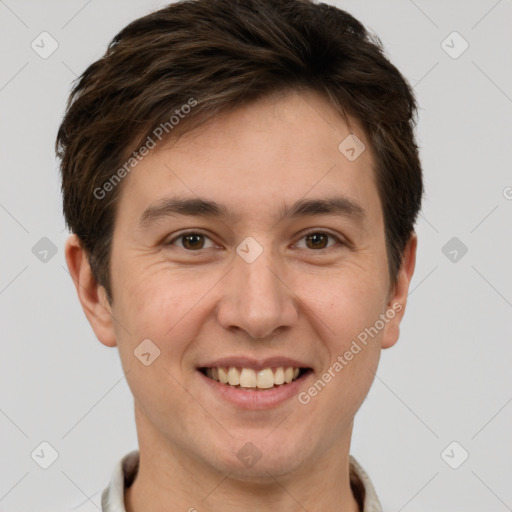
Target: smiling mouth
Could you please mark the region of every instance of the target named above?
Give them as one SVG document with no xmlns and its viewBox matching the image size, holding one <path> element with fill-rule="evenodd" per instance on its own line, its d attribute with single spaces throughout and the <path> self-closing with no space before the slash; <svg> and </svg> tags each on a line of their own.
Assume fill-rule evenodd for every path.
<svg viewBox="0 0 512 512">
<path fill-rule="evenodd" d="M 250 368 L 224 367 L 213 367 L 211 368 L 199 368 L 199 371 L 209 378 L 222 384 L 247 391 L 254 391 L 267 390 L 286 385 L 299 379 L 313 370 L 309 368 L 285 367 L 267 368 L 257 371 Z"/>
</svg>

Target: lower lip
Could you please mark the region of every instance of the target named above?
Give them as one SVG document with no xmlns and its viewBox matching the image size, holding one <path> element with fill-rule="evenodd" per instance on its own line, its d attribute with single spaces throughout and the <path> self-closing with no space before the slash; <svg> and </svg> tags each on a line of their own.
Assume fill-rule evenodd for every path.
<svg viewBox="0 0 512 512">
<path fill-rule="evenodd" d="M 303 386 L 305 380 L 309 378 L 312 372 L 310 371 L 291 383 L 280 385 L 266 390 L 250 391 L 245 391 L 229 385 L 221 383 L 205 376 L 202 372 L 198 371 L 205 383 L 216 395 L 238 407 L 250 410 L 259 410 L 268 409 L 279 405 L 299 393 L 299 389 Z"/>
</svg>

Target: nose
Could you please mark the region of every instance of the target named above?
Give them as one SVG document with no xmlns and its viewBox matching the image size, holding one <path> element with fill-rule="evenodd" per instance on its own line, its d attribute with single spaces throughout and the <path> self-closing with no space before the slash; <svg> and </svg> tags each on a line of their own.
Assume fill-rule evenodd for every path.
<svg viewBox="0 0 512 512">
<path fill-rule="evenodd" d="M 217 317 L 220 324 L 227 330 L 244 330 L 251 338 L 260 339 L 271 337 L 277 330 L 291 327 L 297 321 L 298 313 L 296 297 L 286 281 L 283 271 L 278 270 L 283 267 L 278 265 L 270 250 L 264 250 L 255 261 L 249 263 L 239 256 L 235 256 L 232 269 L 224 279 L 223 292 L 217 310 Z"/>
</svg>

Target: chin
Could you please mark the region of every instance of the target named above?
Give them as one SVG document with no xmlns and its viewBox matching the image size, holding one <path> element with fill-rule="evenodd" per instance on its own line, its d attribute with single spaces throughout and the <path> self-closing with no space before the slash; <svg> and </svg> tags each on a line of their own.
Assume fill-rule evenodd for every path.
<svg viewBox="0 0 512 512">
<path fill-rule="evenodd" d="M 293 473 L 303 467 L 307 454 L 302 450 L 297 450 L 297 446 L 310 447 L 311 443 L 297 441 L 296 437 L 292 438 L 286 431 L 279 434 L 265 432 L 253 437 L 254 441 L 250 441 L 251 436 L 244 436 L 243 440 L 233 440 L 229 449 L 218 454 L 217 463 L 222 472 L 230 474 L 230 478 L 246 482 L 265 484 L 271 482 L 275 483 L 275 478 Z"/>
</svg>

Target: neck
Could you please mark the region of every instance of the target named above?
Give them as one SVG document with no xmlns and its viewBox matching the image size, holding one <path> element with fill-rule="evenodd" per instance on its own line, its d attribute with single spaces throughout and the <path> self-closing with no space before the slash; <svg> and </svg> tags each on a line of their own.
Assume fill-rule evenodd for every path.
<svg viewBox="0 0 512 512">
<path fill-rule="evenodd" d="M 252 512 L 263 510 L 279 510 L 283 512 L 323 511 L 356 512 L 360 510 L 350 487 L 349 460 L 350 435 L 344 440 L 314 461 L 305 461 L 295 470 L 287 474 L 278 475 L 267 472 L 256 479 L 245 478 L 229 473 L 223 473 L 212 466 L 161 439 L 157 432 L 147 424 L 147 419 L 136 414 L 139 439 L 139 451 L 140 455 L 138 472 L 134 482 L 124 493 L 126 512 L 161 512 L 175 510 L 194 512 L 233 512 L 241 510 Z"/>
</svg>

